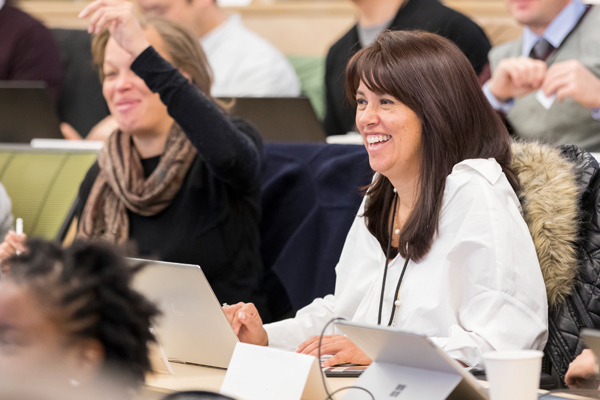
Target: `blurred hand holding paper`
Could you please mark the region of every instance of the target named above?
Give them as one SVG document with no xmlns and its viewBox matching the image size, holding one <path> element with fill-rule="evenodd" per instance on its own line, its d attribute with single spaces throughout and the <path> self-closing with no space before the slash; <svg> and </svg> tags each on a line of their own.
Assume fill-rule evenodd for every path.
<svg viewBox="0 0 600 400">
<path fill-rule="evenodd" d="M 541 104 L 544 108 L 549 109 L 555 100 L 556 98 L 556 94 L 552 94 L 551 96 L 546 96 L 542 90 L 538 90 L 536 94 L 536 98 Z"/>
</svg>

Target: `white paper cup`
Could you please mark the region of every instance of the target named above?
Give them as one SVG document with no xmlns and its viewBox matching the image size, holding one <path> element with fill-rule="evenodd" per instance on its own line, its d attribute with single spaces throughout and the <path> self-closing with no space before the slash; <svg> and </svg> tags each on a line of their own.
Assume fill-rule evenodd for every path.
<svg viewBox="0 0 600 400">
<path fill-rule="evenodd" d="M 542 352 L 535 350 L 523 350 L 517 351 L 488 352 L 484 354 L 487 380 L 489 384 L 490 400 L 534 400 L 538 398 L 537 391 L 539 386 L 541 369 Z"/>
</svg>

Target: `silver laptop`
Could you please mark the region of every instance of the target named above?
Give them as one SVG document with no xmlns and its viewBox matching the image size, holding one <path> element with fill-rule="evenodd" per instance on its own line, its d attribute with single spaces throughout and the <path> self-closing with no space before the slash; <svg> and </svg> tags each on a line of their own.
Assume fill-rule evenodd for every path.
<svg viewBox="0 0 600 400">
<path fill-rule="evenodd" d="M 369 326 L 344 321 L 334 323 L 346 336 L 375 362 L 360 376 L 355 385 L 369 389 L 377 399 L 393 399 L 399 398 L 408 400 L 445 399 L 482 400 L 488 399 L 488 395 L 477 379 L 439 348 L 427 337 L 403 332 L 389 328 Z M 366 398 L 362 393 L 349 391 L 343 399 Z M 436 381 L 436 386 L 430 383 Z"/>
<path fill-rule="evenodd" d="M 0 142 L 23 143 L 28 143 L 35 138 L 44 138 L 63 139 L 59 126 L 59 120 L 54 107 L 47 92 L 46 83 L 39 81 L 0 81 Z"/>
<path fill-rule="evenodd" d="M 133 263 L 144 262 L 148 265 L 138 273 L 134 280 L 134 287 L 157 305 L 162 313 L 154 329 L 159 342 L 163 347 L 169 361 L 196 364 L 220 368 L 227 368 L 238 340 L 207 280 L 200 267 L 196 265 L 182 264 L 131 259 Z"/>
</svg>

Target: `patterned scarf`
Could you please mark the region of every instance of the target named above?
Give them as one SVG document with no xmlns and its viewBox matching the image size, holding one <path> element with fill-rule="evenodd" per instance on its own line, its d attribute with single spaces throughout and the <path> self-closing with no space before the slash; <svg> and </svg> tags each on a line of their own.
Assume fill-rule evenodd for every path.
<svg viewBox="0 0 600 400">
<path fill-rule="evenodd" d="M 130 135 L 117 130 L 108 138 L 98 157 L 100 172 L 93 185 L 82 214 L 77 237 L 88 239 L 102 239 L 119 245 L 128 239 L 129 231 L 128 209 L 139 215 L 148 216 L 155 215 L 169 206 L 181 187 L 184 178 L 197 152 L 180 127 L 175 122 L 169 133 L 162 156 L 157 167 L 146 180 L 140 158 Z"/>
</svg>

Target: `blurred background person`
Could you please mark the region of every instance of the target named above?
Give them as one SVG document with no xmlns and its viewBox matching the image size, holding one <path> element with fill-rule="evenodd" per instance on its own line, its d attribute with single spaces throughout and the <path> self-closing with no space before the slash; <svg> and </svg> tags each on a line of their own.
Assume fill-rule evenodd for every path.
<svg viewBox="0 0 600 400">
<path fill-rule="evenodd" d="M 371 44 L 383 30 L 422 30 L 438 34 L 452 40 L 466 55 L 477 74 L 481 73 L 487 63 L 487 54 L 491 46 L 483 30 L 469 18 L 443 5 L 437 0 L 353 0 L 358 13 L 358 23 L 332 46 L 327 54 L 325 79 L 326 91 L 326 114 L 324 124 L 327 135 L 343 135 L 350 131 L 356 131 L 355 122 L 355 111 L 350 105 L 346 97 L 344 82 L 344 74 L 346 66 L 351 57 L 361 49 Z"/>
<path fill-rule="evenodd" d="M 215 0 L 136 0 L 145 16 L 161 16 L 181 24 L 188 29 L 199 39 L 214 74 L 214 80 L 211 93 L 215 97 L 291 97 L 300 95 L 300 82 L 292 66 L 281 52 L 266 40 L 244 27 L 240 15 L 236 14 L 228 16 Z"/>
<path fill-rule="evenodd" d="M 6 261 L 11 264 L 11 273 L 0 280 L 0 388 L 3 398 L 18 399 L 131 399 L 132 393 L 142 385 L 150 366 L 147 346 L 154 338 L 149 329 L 158 312 L 155 306 L 131 287 L 132 278 L 139 268 L 128 265 L 125 259 L 106 244 L 75 242 L 71 247 L 64 249 L 57 243 L 35 240 L 26 243 L 26 252 Z"/>
<path fill-rule="evenodd" d="M 526 139 L 562 144 L 574 144 L 588 151 L 600 151 L 600 45 L 600 8 L 585 4 L 580 0 L 558 0 L 528 1 L 506 0 L 510 13 L 524 28 L 522 36 L 517 40 L 494 47 L 489 53 L 492 77 L 484 86 L 485 95 L 495 109 L 504 113 L 517 136 Z M 538 98 L 556 96 L 556 102 L 551 99 L 545 107 Z"/>
<path fill-rule="evenodd" d="M 61 91 L 62 73 L 59 49 L 50 30 L 35 19 L 19 9 L 11 5 L 12 0 L 0 0 L 0 80 L 11 80 L 42 81 L 46 83 L 49 95 L 56 105 Z"/>
</svg>

